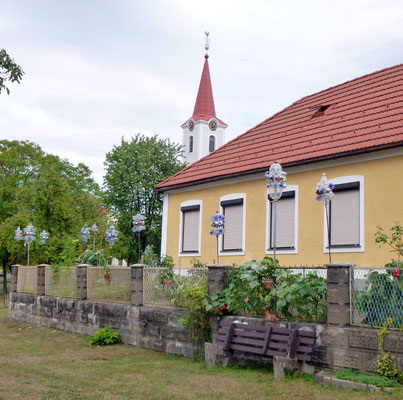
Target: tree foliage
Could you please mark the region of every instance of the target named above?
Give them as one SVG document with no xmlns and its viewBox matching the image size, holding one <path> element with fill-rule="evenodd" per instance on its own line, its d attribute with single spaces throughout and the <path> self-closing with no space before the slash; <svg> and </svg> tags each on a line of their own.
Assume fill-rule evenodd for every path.
<svg viewBox="0 0 403 400">
<path fill-rule="evenodd" d="M 24 73 L 21 67 L 17 64 L 15 62 L 7 53 L 3 48 L 0 52 L 0 95 L 2 90 L 5 90 L 9 95 L 10 91 L 6 84 L 7 80 L 8 81 L 20 83 L 21 80 Z"/>
<path fill-rule="evenodd" d="M 118 219 L 119 241 L 114 248 L 115 255 L 120 258 L 126 258 L 132 261 L 137 261 L 138 257 L 137 243 L 132 231 L 132 217 L 139 212 L 145 216 L 147 230 L 141 233 L 142 243 L 141 249 L 144 250 L 146 242 L 151 245 L 159 252 L 160 244 L 162 205 L 155 195 L 154 189 L 157 184 L 182 169 L 184 165 L 178 160 L 181 153 L 181 146 L 174 144 L 168 140 L 159 138 L 155 135 L 150 137 L 139 134 L 129 141 L 122 139 L 121 144 L 115 147 L 107 154 L 105 163 L 106 173 L 104 180 L 104 197 L 106 204 L 116 215 Z"/>
<path fill-rule="evenodd" d="M 86 222 L 101 224 L 106 217 L 101 212 L 101 203 L 99 197 L 99 187 L 91 177 L 91 172 L 88 167 L 82 164 L 74 166 L 67 161 L 51 154 L 47 154 L 36 144 L 25 141 L 12 141 L 0 140 L 0 147 L 0 221 L 0 259 L 4 269 L 14 263 L 25 263 L 26 257 L 26 250 L 22 242 L 17 242 L 14 238 L 14 231 L 19 225 L 22 229 L 30 223 L 35 227 L 37 240 L 31 245 L 31 264 L 43 263 L 58 264 L 73 263 L 84 249 L 80 241 L 80 227 Z M 44 229 L 49 232 L 49 239 L 46 245 L 40 246 L 39 241 L 39 234 Z"/>
</svg>

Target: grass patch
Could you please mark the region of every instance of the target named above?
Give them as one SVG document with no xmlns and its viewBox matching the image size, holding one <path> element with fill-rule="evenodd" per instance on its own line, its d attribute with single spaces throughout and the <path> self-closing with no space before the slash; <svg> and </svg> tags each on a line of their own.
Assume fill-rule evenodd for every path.
<svg viewBox="0 0 403 400">
<path fill-rule="evenodd" d="M 396 399 L 402 399 L 403 392 L 399 389 L 395 393 L 375 395 L 363 392 L 353 392 L 331 387 L 324 387 L 307 378 L 296 376 L 281 382 L 276 382 L 271 371 L 265 368 L 222 368 L 220 365 L 208 371 L 202 362 L 126 345 L 94 347 L 89 345 L 88 337 L 68 333 L 58 330 L 34 326 L 15 322 L 7 317 L 7 310 L 0 310 L 0 400 L 24 399 L 97 400 L 133 399 L 146 400 L 162 399 L 177 400 L 257 400 L 270 399 L 307 400 Z"/>
<path fill-rule="evenodd" d="M 374 385 L 378 387 L 402 387 L 396 380 L 388 378 L 378 375 L 369 375 L 361 374 L 354 370 L 349 369 L 345 369 L 337 373 L 336 378 L 344 380 L 353 381 L 367 384 Z"/>
</svg>

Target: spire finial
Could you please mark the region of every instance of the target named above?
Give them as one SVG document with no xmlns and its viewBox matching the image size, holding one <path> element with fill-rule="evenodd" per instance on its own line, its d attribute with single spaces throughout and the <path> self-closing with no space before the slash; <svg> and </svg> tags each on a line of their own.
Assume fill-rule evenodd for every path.
<svg viewBox="0 0 403 400">
<path fill-rule="evenodd" d="M 209 38 L 209 32 L 207 31 L 203 32 L 205 33 L 205 45 L 206 55 L 208 55 L 209 45 L 210 45 Z"/>
</svg>

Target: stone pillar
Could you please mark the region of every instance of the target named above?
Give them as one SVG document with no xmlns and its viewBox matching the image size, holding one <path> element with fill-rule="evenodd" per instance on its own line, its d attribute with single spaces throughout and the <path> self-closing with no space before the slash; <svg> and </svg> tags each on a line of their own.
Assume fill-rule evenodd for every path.
<svg viewBox="0 0 403 400">
<path fill-rule="evenodd" d="M 18 267 L 22 266 L 18 264 L 11 266 L 11 282 L 10 293 L 13 292 L 17 292 L 17 288 L 18 272 Z"/>
<path fill-rule="evenodd" d="M 231 266 L 220 264 L 207 265 L 208 269 L 208 280 L 209 294 L 210 296 L 225 289 L 225 277 L 226 273 Z"/>
<path fill-rule="evenodd" d="M 47 267 L 51 266 L 47 264 L 39 264 L 37 268 L 37 295 L 39 296 L 43 296 L 46 294 L 45 291 L 45 273 L 46 267 Z"/>
<path fill-rule="evenodd" d="M 131 304 L 135 306 L 143 306 L 143 271 L 146 264 L 135 264 L 131 266 Z"/>
<path fill-rule="evenodd" d="M 81 265 L 77 265 L 76 269 L 77 277 L 77 300 L 86 300 L 87 298 L 87 270 L 88 264 L 79 264 Z"/>
<path fill-rule="evenodd" d="M 335 262 L 326 265 L 328 269 L 327 272 L 327 324 L 332 325 L 345 326 L 350 324 L 350 270 L 352 264 L 340 262 Z"/>
</svg>

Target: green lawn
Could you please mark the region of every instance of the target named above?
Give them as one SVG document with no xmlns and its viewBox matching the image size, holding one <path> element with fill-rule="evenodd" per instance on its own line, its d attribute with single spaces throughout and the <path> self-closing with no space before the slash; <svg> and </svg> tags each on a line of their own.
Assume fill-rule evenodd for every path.
<svg viewBox="0 0 403 400">
<path fill-rule="evenodd" d="M 372 395 L 362 392 L 323 387 L 306 378 L 289 378 L 283 382 L 274 382 L 272 373 L 265 369 L 224 368 L 218 367 L 212 370 L 206 370 L 203 363 L 126 345 L 120 345 L 103 348 L 89 346 L 87 337 L 75 335 L 52 329 L 41 328 L 15 322 L 7 317 L 7 310 L 0 310 L 0 399 L 153 399 L 310 399 L 375 399 L 379 398 L 396 399 L 403 397 L 402 391 L 391 394 Z"/>
</svg>

